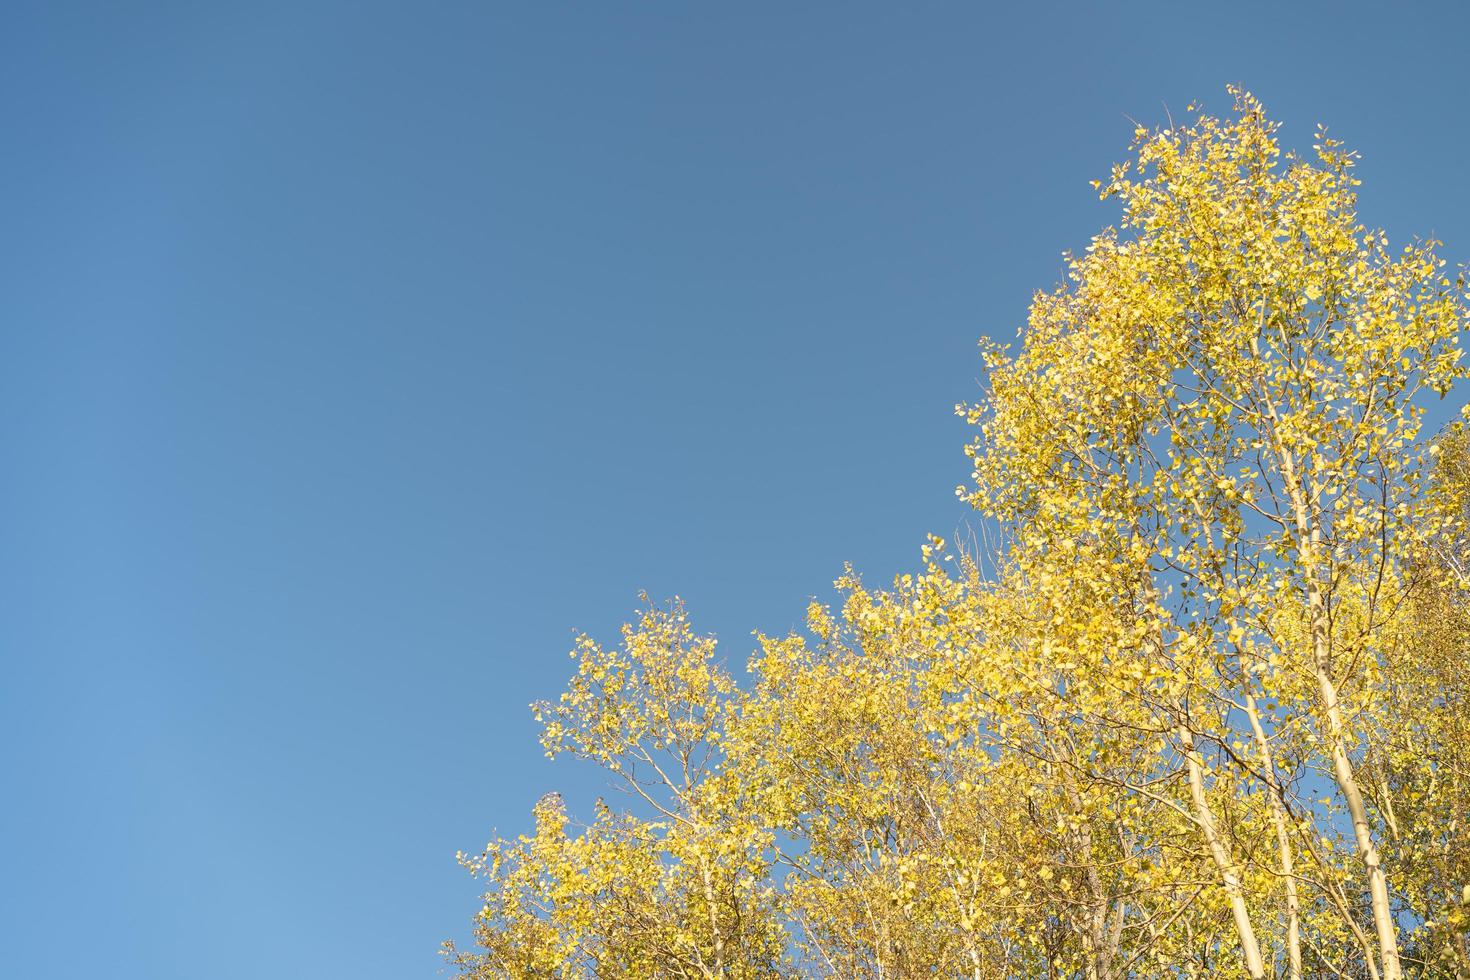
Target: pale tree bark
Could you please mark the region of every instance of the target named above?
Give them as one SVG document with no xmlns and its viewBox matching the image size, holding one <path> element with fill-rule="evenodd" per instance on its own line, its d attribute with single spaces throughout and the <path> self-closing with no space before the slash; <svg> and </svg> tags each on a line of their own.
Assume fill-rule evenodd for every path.
<svg viewBox="0 0 1470 980">
<path fill-rule="evenodd" d="M 1340 707 L 1338 685 L 1333 675 L 1327 601 L 1322 588 L 1322 526 L 1311 505 L 1318 488 L 1308 486 L 1308 474 L 1281 440 L 1280 418 L 1273 400 L 1266 396 L 1263 401 L 1272 451 L 1280 464 L 1282 482 L 1291 506 L 1290 525 L 1294 525 L 1296 550 L 1303 568 L 1312 651 L 1312 667 L 1322 709 L 1327 723 L 1327 748 L 1331 756 L 1334 779 L 1346 803 L 1354 832 L 1355 844 L 1366 871 L 1371 910 L 1378 941 L 1383 980 L 1403 980 L 1401 966 L 1386 877 L 1371 832 L 1363 796 L 1346 750 L 1346 728 Z M 1258 343 L 1252 339 L 1252 349 L 1259 355 Z"/>
<path fill-rule="evenodd" d="M 1299 900 L 1292 847 L 1286 822 L 1287 817 L 1283 792 L 1275 769 L 1269 742 L 1259 718 L 1256 701 L 1253 695 L 1246 694 L 1246 710 L 1261 756 L 1263 769 L 1268 781 L 1268 794 L 1271 800 L 1272 820 L 1277 842 L 1281 874 L 1284 882 L 1287 925 L 1286 942 L 1289 980 L 1301 980 L 1302 970 Z"/>
<path fill-rule="evenodd" d="M 1084 876 L 1091 898 L 1087 914 L 1087 927 L 1079 932 L 1084 948 L 1084 980 L 1112 980 L 1105 936 L 1106 898 L 1104 887 L 1096 867 L 1093 851 L 1093 838 L 1090 820 L 1084 818 L 1076 833 L 1080 860 L 1083 862 Z M 1073 780 L 1071 765 L 1073 754 L 1070 744 L 1063 743 L 1063 764 L 1058 767 L 1069 801 L 1079 816 L 1083 816 L 1081 799 Z"/>
<path fill-rule="evenodd" d="M 715 889 L 707 858 L 701 856 L 700 865 L 702 882 L 708 920 L 712 935 L 714 961 L 713 977 L 722 978 L 726 975 L 725 964 L 725 946 L 723 932 L 719 919 Z"/>
<path fill-rule="evenodd" d="M 1178 733 L 1187 765 L 1188 779 L 1195 812 L 1195 821 L 1200 828 L 1223 883 L 1226 892 L 1248 975 L 1254 980 L 1264 980 L 1266 975 L 1258 941 L 1251 923 L 1240 880 L 1232 861 L 1229 851 L 1220 837 L 1214 814 L 1205 795 L 1203 764 L 1194 743 L 1193 734 L 1187 725 L 1180 723 Z"/>
<path fill-rule="evenodd" d="M 1297 550 L 1303 564 L 1312 650 L 1312 663 L 1321 706 L 1327 722 L 1327 738 L 1334 778 L 1345 801 L 1354 832 L 1355 843 L 1366 872 L 1373 920 L 1378 940 L 1383 980 L 1403 980 L 1386 876 L 1372 834 L 1361 790 L 1346 750 L 1346 729 L 1339 700 L 1338 686 L 1333 675 L 1327 607 L 1319 569 L 1322 532 L 1320 523 L 1312 513 L 1305 481 L 1295 470 L 1293 457 L 1278 445 L 1284 480 L 1292 503 L 1297 535 Z"/>
</svg>

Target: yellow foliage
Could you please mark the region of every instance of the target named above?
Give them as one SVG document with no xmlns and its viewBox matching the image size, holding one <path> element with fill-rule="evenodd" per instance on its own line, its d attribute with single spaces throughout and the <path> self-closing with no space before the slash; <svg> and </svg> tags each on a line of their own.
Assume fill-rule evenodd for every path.
<svg viewBox="0 0 1470 980">
<path fill-rule="evenodd" d="M 1134 134 L 1133 157 L 1093 184 L 1122 216 L 1068 263 L 1067 282 L 1035 296 L 1017 346 L 984 343 L 985 399 L 958 410 L 976 427 L 966 499 L 995 523 L 1005 544 L 994 556 L 952 552 L 935 536 L 923 544 L 921 569 L 875 591 L 850 569 L 836 582 L 841 602 L 807 606 L 808 636 L 762 637 L 743 685 L 716 662 L 714 640 L 694 634 L 681 604 L 648 608 L 614 648 L 579 639 L 576 672 L 560 702 L 537 705 L 545 749 L 601 765 L 635 797 L 630 813 L 599 809 L 579 828 L 556 803 L 537 806 L 535 832 L 465 862 L 488 883 L 474 951 L 449 953 L 466 977 L 1137 977 L 1470 976 L 1470 692 L 1463 657 L 1470 634 L 1470 455 L 1458 426 L 1425 432 L 1425 405 L 1461 383 L 1466 282 L 1423 240 L 1398 249 L 1356 220 L 1355 155 L 1320 130 L 1310 157 L 1285 151 L 1258 101 L 1237 91 L 1234 116 Z"/>
</svg>

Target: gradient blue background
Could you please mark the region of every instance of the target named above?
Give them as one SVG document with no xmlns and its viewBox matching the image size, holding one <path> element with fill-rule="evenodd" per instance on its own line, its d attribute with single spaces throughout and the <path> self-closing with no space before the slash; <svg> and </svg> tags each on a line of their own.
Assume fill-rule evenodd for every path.
<svg viewBox="0 0 1470 980">
<path fill-rule="evenodd" d="M 353 3 L 6 4 L 0 16 L 0 459 L 0 938 L 0 975 L 21 978 L 395 978 L 435 976 L 439 941 L 466 932 L 477 888 L 454 864 L 454 851 L 526 829 L 531 802 L 556 787 L 582 812 L 603 786 L 595 773 L 542 759 L 526 703 L 561 690 L 573 627 L 611 637 L 641 590 L 681 596 L 737 663 L 750 651 L 750 630 L 786 631 L 849 559 L 876 580 L 913 566 L 922 536 L 966 521 L 952 490 L 967 475 L 953 403 L 976 395 L 976 338 L 1014 333 L 1032 290 L 1059 278 L 1060 255 L 1115 218 L 1086 185 L 1123 153 L 1135 118 L 1154 125 L 1195 98 L 1227 111 L 1226 82 L 1246 82 L 1304 145 L 1319 119 L 1363 151 L 1363 216 L 1399 236 L 1437 232 L 1455 259 L 1470 258 L 1466 107 L 1469 23 L 1461 5 L 1034 4 L 1010 6 Z"/>
</svg>

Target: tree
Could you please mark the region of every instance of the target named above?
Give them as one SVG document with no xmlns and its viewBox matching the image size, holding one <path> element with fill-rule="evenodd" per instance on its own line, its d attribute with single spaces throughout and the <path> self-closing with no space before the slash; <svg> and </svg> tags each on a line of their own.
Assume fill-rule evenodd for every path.
<svg viewBox="0 0 1470 980">
<path fill-rule="evenodd" d="M 976 427 L 972 483 L 960 492 L 997 527 L 1004 545 L 993 554 L 951 553 L 932 538 L 919 572 L 872 591 L 848 570 L 839 613 L 814 602 L 805 635 L 763 639 L 744 689 L 715 664 L 713 640 L 692 633 L 681 605 L 650 609 L 615 651 L 581 640 L 578 673 L 559 705 L 539 707 L 547 747 L 601 764 L 640 801 L 635 813 L 599 812 L 574 834 L 560 806 L 538 807 L 536 833 L 467 863 L 490 882 L 474 952 L 449 951 L 467 977 L 916 977 L 1343 976 L 1470 975 L 1470 690 L 1465 676 L 1470 465 L 1458 423 L 1428 433 L 1424 407 L 1464 379 L 1465 275 L 1448 272 L 1430 240 L 1392 250 L 1385 235 L 1357 223 L 1353 154 L 1320 130 L 1310 160 L 1280 150 L 1277 129 L 1250 94 L 1235 91 L 1235 116 L 1135 134 L 1132 158 L 1094 186 L 1122 206 L 1122 219 L 1069 261 L 1068 282 L 1035 296 L 1017 351 L 986 343 L 986 398 L 961 410 Z"/>
</svg>

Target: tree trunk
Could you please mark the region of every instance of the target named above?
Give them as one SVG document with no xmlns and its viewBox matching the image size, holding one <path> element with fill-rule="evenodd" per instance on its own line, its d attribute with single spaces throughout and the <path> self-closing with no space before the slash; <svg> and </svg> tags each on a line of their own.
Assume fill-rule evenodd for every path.
<svg viewBox="0 0 1470 980">
<path fill-rule="evenodd" d="M 1258 942 L 1251 924 L 1240 881 L 1231 861 L 1230 854 L 1219 836 L 1214 815 L 1205 796 L 1202 762 L 1194 745 L 1193 734 L 1184 723 L 1178 729 L 1187 764 L 1189 784 L 1194 805 L 1196 821 L 1203 834 L 1226 890 L 1248 975 L 1254 980 L 1264 980 L 1266 975 Z"/>
<path fill-rule="evenodd" d="M 1272 816 L 1285 890 L 1287 925 L 1287 945 L 1289 980 L 1302 980 L 1299 901 L 1292 849 L 1286 824 L 1286 810 L 1268 741 L 1260 721 L 1254 695 L 1246 694 L 1247 714 L 1261 754 L 1263 768 L 1269 781 L 1268 790 L 1272 807 Z"/>
<path fill-rule="evenodd" d="M 1403 980 L 1386 878 L 1372 836 L 1362 794 L 1345 747 L 1345 727 L 1338 699 L 1338 688 L 1332 673 L 1329 623 L 1319 570 L 1322 527 L 1311 515 L 1305 479 L 1294 471 L 1293 458 L 1281 451 L 1284 481 L 1291 497 L 1297 532 L 1297 550 L 1302 562 L 1307 596 L 1314 674 L 1327 726 L 1328 748 L 1332 758 L 1334 778 L 1345 800 L 1353 827 L 1356 845 L 1366 871 L 1373 919 L 1380 948 L 1383 980 Z"/>
</svg>

